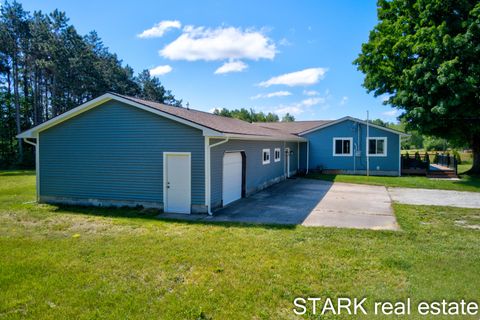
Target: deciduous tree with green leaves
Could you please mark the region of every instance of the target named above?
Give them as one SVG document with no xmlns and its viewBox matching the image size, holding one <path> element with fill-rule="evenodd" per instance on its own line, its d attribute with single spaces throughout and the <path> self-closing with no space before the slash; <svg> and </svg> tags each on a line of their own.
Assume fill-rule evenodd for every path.
<svg viewBox="0 0 480 320">
<path fill-rule="evenodd" d="M 417 130 L 423 134 L 441 137 L 458 144 L 468 143 L 474 152 L 474 161 L 471 173 L 480 174 L 480 1 L 474 0 L 378 0 L 378 23 L 370 33 L 368 42 L 362 45 L 361 53 L 354 62 L 365 75 L 364 86 L 376 96 L 389 95 L 386 103 L 403 111 L 401 118 L 406 122 L 408 130 Z"/>
<path fill-rule="evenodd" d="M 295 121 L 295 117 L 292 115 L 288 113 L 286 113 L 282 118 L 282 122 L 291 122 Z"/>
</svg>

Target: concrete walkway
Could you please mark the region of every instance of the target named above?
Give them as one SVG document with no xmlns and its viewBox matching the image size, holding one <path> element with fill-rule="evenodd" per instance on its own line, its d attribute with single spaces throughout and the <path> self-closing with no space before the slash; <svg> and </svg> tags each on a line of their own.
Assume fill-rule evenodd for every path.
<svg viewBox="0 0 480 320">
<path fill-rule="evenodd" d="M 393 201 L 405 204 L 420 205 L 447 206 L 467 208 L 480 208 L 480 193 L 474 192 L 469 192 L 445 190 L 419 189 L 407 188 L 388 188 L 388 191 Z"/>
</svg>

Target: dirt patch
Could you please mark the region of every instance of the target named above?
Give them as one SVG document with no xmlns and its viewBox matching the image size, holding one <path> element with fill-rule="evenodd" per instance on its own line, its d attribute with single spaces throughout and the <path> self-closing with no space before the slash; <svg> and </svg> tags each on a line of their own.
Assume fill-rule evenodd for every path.
<svg viewBox="0 0 480 320">
<path fill-rule="evenodd" d="M 18 228 L 22 228 L 28 230 L 48 231 L 50 233 L 61 233 L 66 235 L 75 234 L 91 234 L 108 235 L 121 233 L 136 234 L 142 234 L 148 230 L 142 227 L 137 227 L 133 225 L 122 224 L 116 223 L 110 219 L 98 217 L 86 217 L 62 215 L 50 217 L 43 219 L 37 219 L 23 215 L 19 215 L 12 213 L 9 213 L 0 215 L 0 223 L 5 222 L 16 225 Z"/>
<path fill-rule="evenodd" d="M 461 227 L 469 229 L 480 230 L 480 225 L 478 224 L 469 224 L 468 221 L 464 220 L 456 220 L 455 223 L 455 225 Z"/>
</svg>

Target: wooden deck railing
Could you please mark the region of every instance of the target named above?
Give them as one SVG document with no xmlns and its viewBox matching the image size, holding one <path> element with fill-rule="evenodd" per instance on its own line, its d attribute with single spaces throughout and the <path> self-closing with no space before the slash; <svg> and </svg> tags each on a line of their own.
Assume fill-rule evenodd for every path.
<svg viewBox="0 0 480 320">
<path fill-rule="evenodd" d="M 411 155 L 407 153 L 401 155 L 401 163 L 402 173 L 406 174 L 410 174 L 427 175 L 431 170 L 431 164 L 436 164 L 437 171 L 442 171 L 442 167 L 447 168 L 454 171 L 457 176 L 458 165 L 457 160 L 455 156 L 448 153 L 444 154 L 437 154 L 420 153 L 416 152 L 415 154 Z M 437 166 L 441 166 L 440 168 Z"/>
</svg>

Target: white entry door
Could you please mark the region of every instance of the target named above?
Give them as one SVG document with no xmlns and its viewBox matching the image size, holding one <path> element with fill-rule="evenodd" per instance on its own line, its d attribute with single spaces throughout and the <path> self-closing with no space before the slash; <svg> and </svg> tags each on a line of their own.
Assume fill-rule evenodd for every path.
<svg viewBox="0 0 480 320">
<path fill-rule="evenodd" d="M 223 163 L 223 205 L 226 205 L 232 202 L 241 198 L 242 194 L 242 157 L 240 152 L 231 152 L 224 154 Z"/>
<path fill-rule="evenodd" d="M 191 213 L 191 153 L 174 153 L 164 152 L 164 212 L 185 213 Z"/>
</svg>

